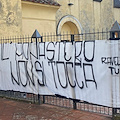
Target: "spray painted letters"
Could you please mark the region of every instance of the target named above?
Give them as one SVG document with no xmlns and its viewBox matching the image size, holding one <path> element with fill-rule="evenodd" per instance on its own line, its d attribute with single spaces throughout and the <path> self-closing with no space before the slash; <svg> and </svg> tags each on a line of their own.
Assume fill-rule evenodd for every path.
<svg viewBox="0 0 120 120">
<path fill-rule="evenodd" d="M 79 41 L 75 42 L 55 42 L 27 43 L 15 44 L 17 43 L 5 44 L 1 44 L 1 49 L 0 72 L 1 76 L 0 81 L 0 90 L 13 90 L 17 91 L 33 93 L 38 94 L 58 94 L 70 98 L 79 99 L 98 104 L 111 106 L 110 102 L 106 101 L 109 97 L 111 100 L 111 94 L 109 86 L 112 81 L 108 80 L 111 76 L 114 71 L 117 75 L 119 73 L 119 69 L 117 72 L 113 67 L 107 65 L 113 65 L 119 66 L 119 56 L 111 57 L 106 56 L 110 56 L 109 51 L 109 44 L 106 45 L 105 41 L 101 42 L 97 41 Z M 106 98 L 104 93 L 102 95 L 104 87 L 108 93 Z M 109 72 L 103 70 L 110 68 Z M 103 77 L 107 80 L 102 81 Z M 106 49 L 101 49 L 104 48 Z"/>
</svg>

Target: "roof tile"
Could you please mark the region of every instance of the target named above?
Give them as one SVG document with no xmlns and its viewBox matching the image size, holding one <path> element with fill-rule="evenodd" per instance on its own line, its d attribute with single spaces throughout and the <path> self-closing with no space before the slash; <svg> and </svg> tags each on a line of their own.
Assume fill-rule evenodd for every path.
<svg viewBox="0 0 120 120">
<path fill-rule="evenodd" d="M 59 6 L 61 5 L 53 0 L 21 0 L 23 1 L 27 1 L 36 3 L 45 4 L 57 6 Z"/>
</svg>

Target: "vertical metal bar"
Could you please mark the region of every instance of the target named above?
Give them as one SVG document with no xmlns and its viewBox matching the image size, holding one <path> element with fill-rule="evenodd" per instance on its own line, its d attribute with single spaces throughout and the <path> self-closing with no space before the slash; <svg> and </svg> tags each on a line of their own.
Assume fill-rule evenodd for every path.
<svg viewBox="0 0 120 120">
<path fill-rule="evenodd" d="M 65 36 L 64 32 L 64 30 L 61 34 L 61 40 L 64 41 L 65 39 L 64 34 Z"/>
<path fill-rule="evenodd" d="M 94 112 L 97 112 L 97 105 L 96 107 L 96 111 Z"/>
<path fill-rule="evenodd" d="M 89 30 L 88 28 L 88 35 L 89 33 L 88 37 L 90 41 L 91 39 L 90 28 Z"/>
<path fill-rule="evenodd" d="M 51 32 L 49 37 L 51 37 L 50 43 L 51 41 L 52 43 L 52 34 Z"/>
<path fill-rule="evenodd" d="M 48 31 L 46 37 L 47 41 L 45 42 L 49 42 L 49 36 L 48 38 L 49 34 Z"/>
<path fill-rule="evenodd" d="M 40 99 L 40 94 L 38 94 L 38 104 L 40 105 L 41 104 Z"/>
<path fill-rule="evenodd" d="M 62 98 L 62 101 L 64 107 L 64 98 Z"/>
<path fill-rule="evenodd" d="M 102 41 L 103 39 L 103 27 L 102 29 Z"/>
<path fill-rule="evenodd" d="M 69 109 L 71 105 L 70 102 L 70 98 L 69 100 Z"/>
<path fill-rule="evenodd" d="M 41 35 L 41 42 L 43 42 L 43 37 Z"/>
<path fill-rule="evenodd" d="M 99 106 L 100 108 L 100 114 L 101 112 L 101 106 Z"/>
<path fill-rule="evenodd" d="M 55 33 L 53 33 L 53 42 L 57 41 L 55 39 Z"/>
<path fill-rule="evenodd" d="M 45 103 L 45 96 L 43 94 L 43 103 Z"/>
<path fill-rule="evenodd" d="M 68 40 L 68 32 L 67 30 L 66 35 L 67 39 L 65 40 Z"/>
<path fill-rule="evenodd" d="M 80 108 L 81 111 L 81 101 L 79 106 Z"/>
<path fill-rule="evenodd" d="M 94 33 L 94 39 L 92 40 L 95 40 L 95 29 L 93 29 Z"/>
<path fill-rule="evenodd" d="M 98 40 L 100 40 L 99 35 L 100 33 L 98 28 Z"/>
<path fill-rule="evenodd" d="M 106 27 L 106 39 L 108 39 L 108 29 Z"/>
<path fill-rule="evenodd" d="M 74 40 L 74 36 L 75 35 L 71 34 L 71 41 L 73 44 Z"/>
<path fill-rule="evenodd" d="M 48 96 L 46 96 L 47 98 L 47 104 L 48 102 Z"/>
<path fill-rule="evenodd" d="M 52 96 L 52 100 L 51 101 L 54 106 L 54 96 Z"/>
<path fill-rule="evenodd" d="M 50 105 L 51 103 L 51 96 L 49 96 L 49 101 L 48 101 Z"/>
<path fill-rule="evenodd" d="M 43 35 L 45 41 L 43 42 L 46 42 L 46 33 L 44 33 L 44 37 Z"/>
<path fill-rule="evenodd" d="M 115 114 L 117 114 L 117 109 L 116 108 L 112 108 L 112 116 L 114 117 Z"/>
<path fill-rule="evenodd" d="M 90 111 L 90 104 L 88 104 L 88 111 Z"/>
<path fill-rule="evenodd" d="M 58 98 L 59 104 L 60 107 L 60 98 Z"/>
<path fill-rule="evenodd" d="M 84 35 L 85 33 L 85 42 L 87 40 L 86 37 L 86 29 Z"/>
<path fill-rule="evenodd" d="M 55 95 L 56 101 L 56 106 L 57 104 L 57 97 Z"/>
<path fill-rule="evenodd" d="M 76 100 L 73 100 L 73 109 L 77 109 L 77 107 Z"/>
<path fill-rule="evenodd" d="M 67 108 L 67 99 L 65 99 L 65 104 Z"/>
<path fill-rule="evenodd" d="M 104 115 L 105 113 L 105 106 L 104 108 Z"/>
</svg>

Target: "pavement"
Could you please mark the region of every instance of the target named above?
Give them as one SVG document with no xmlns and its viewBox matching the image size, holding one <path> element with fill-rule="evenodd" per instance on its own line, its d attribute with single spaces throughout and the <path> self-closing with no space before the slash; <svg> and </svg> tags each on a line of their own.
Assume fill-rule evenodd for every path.
<svg viewBox="0 0 120 120">
<path fill-rule="evenodd" d="M 42 105 L 27 103 L 29 102 L 17 101 L 4 98 L 0 98 L 0 120 L 112 120 L 111 116 L 107 116 L 95 113 L 88 112 L 77 110 L 65 108 L 55 106 L 46 104 L 40 104 Z"/>
</svg>

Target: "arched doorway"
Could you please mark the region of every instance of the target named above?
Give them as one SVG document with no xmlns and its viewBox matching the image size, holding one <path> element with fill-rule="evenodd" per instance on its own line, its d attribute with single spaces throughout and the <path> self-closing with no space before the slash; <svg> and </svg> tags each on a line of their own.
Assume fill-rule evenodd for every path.
<svg viewBox="0 0 120 120">
<path fill-rule="evenodd" d="M 67 15 L 67 16 L 62 17 L 58 23 L 56 33 L 59 34 L 63 33 L 64 32 L 71 32 L 71 34 L 74 34 L 75 31 L 76 35 L 78 32 L 79 34 L 82 33 L 83 30 L 81 25 L 78 19 L 71 15 Z"/>
<path fill-rule="evenodd" d="M 78 34 L 79 33 L 78 29 L 76 25 L 70 21 L 67 22 L 63 24 L 61 29 L 61 33 L 65 33 Z"/>
</svg>

